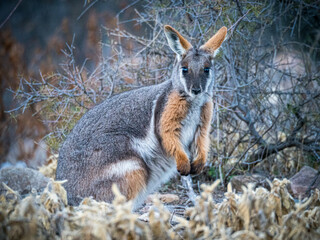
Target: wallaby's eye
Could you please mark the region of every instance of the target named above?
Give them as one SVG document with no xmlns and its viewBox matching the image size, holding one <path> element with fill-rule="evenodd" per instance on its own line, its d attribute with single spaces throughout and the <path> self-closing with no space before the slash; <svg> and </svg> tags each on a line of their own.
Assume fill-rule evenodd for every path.
<svg viewBox="0 0 320 240">
<path fill-rule="evenodd" d="M 210 69 L 211 68 L 205 67 L 204 70 L 205 73 L 209 73 Z"/>
<path fill-rule="evenodd" d="M 182 72 L 184 73 L 188 73 L 188 68 L 186 67 L 182 67 Z"/>
</svg>

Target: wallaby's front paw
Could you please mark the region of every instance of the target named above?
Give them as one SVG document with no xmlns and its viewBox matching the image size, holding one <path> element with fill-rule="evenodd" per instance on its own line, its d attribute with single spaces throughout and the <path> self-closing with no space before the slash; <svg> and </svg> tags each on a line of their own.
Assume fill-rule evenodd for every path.
<svg viewBox="0 0 320 240">
<path fill-rule="evenodd" d="M 177 169 L 180 174 L 184 176 L 186 176 L 190 174 L 190 169 L 191 169 L 189 160 L 187 156 L 185 155 L 181 155 L 176 159 L 177 165 Z"/>
<path fill-rule="evenodd" d="M 185 176 L 189 175 L 190 173 L 190 168 L 191 170 L 190 163 L 188 162 L 186 163 L 181 165 L 177 167 L 178 172 L 182 175 Z"/>
<path fill-rule="evenodd" d="M 194 161 L 193 161 L 191 165 L 191 169 L 190 174 L 197 174 L 201 173 L 202 169 L 203 170 L 205 163 L 205 161 L 200 160 L 202 159 L 198 159 Z"/>
</svg>

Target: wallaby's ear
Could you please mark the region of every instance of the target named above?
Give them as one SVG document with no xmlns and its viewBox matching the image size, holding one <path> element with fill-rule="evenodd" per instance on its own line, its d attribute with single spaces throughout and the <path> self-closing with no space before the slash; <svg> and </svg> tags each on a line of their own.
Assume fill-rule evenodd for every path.
<svg viewBox="0 0 320 240">
<path fill-rule="evenodd" d="M 164 27 L 164 31 L 168 41 L 170 47 L 173 51 L 179 55 L 181 55 L 185 53 L 188 49 L 192 48 L 192 46 L 184 37 L 183 38 L 179 32 L 170 26 L 169 25 L 165 25 Z"/>
<path fill-rule="evenodd" d="M 224 25 L 224 27 L 220 28 L 218 32 L 203 45 L 200 48 L 210 52 L 211 54 L 215 55 L 217 52 L 219 48 L 223 42 L 227 34 L 227 29 Z"/>
</svg>

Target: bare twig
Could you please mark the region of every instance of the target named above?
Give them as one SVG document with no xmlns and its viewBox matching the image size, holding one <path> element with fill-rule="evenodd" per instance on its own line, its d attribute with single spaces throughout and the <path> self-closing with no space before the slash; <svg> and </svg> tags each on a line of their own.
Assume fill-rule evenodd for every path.
<svg viewBox="0 0 320 240">
<path fill-rule="evenodd" d="M 196 195 L 193 189 L 192 184 L 192 180 L 190 175 L 186 176 L 182 176 L 181 179 L 184 186 L 184 187 L 188 189 L 188 196 L 189 198 L 192 202 L 194 205 L 196 202 Z"/>
<path fill-rule="evenodd" d="M 16 10 L 22 1 L 23 0 L 19 0 L 18 2 L 12 10 L 5 20 L 1 23 L 0 28 L 1 29 L 10 18 L 12 15 Z"/>
</svg>

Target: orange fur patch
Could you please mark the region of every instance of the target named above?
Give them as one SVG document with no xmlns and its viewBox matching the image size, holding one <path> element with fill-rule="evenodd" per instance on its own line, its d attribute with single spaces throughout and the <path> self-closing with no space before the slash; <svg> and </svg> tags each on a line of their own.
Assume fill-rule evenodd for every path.
<svg viewBox="0 0 320 240">
<path fill-rule="evenodd" d="M 183 119 L 187 116 L 189 105 L 185 98 L 181 97 L 178 92 L 173 92 L 169 95 L 167 103 L 161 116 L 160 123 L 160 134 L 162 141 L 163 147 L 167 154 L 174 157 L 176 161 L 178 171 L 182 174 L 185 175 L 189 174 L 190 170 L 190 163 L 187 155 L 183 149 L 182 145 L 180 141 L 181 123 Z"/>
<path fill-rule="evenodd" d="M 146 188 L 147 175 L 145 170 L 144 169 L 140 169 L 138 170 L 132 171 L 126 174 L 125 177 L 128 188 L 127 187 L 127 192 L 126 196 L 127 200 L 130 200 L 136 198 L 139 193 L 142 190 Z"/>
<path fill-rule="evenodd" d="M 223 42 L 225 38 L 227 33 L 227 29 L 226 27 L 222 27 L 217 33 L 204 44 L 201 48 L 202 49 L 207 50 L 212 53 L 217 49 L 220 47 Z"/>
<path fill-rule="evenodd" d="M 212 117 L 213 109 L 213 103 L 210 101 L 205 104 L 202 108 L 201 113 L 201 120 L 200 131 L 197 139 L 196 140 L 197 157 L 196 158 L 192 163 L 191 168 L 191 173 L 200 173 L 204 166 L 207 158 L 207 154 L 209 150 L 210 144 L 210 140 L 209 136 L 210 132 L 210 125 Z"/>
</svg>

